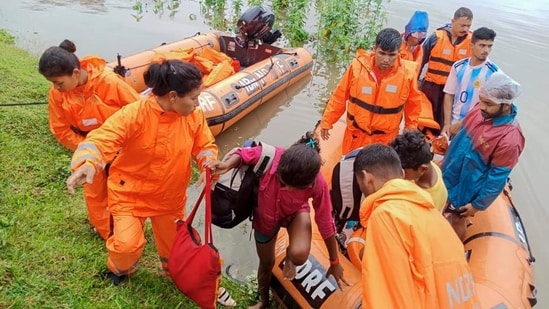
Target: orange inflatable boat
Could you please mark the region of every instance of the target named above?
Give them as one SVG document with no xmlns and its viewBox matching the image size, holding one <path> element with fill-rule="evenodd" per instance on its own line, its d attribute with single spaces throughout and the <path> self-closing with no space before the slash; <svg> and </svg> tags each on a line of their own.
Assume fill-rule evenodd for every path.
<svg viewBox="0 0 549 309">
<path fill-rule="evenodd" d="M 230 60 L 229 68 L 230 72 L 224 75 L 220 81 L 211 84 L 205 83 L 205 88 L 199 98 L 199 103 L 205 114 L 213 135 L 217 135 L 225 130 L 259 106 L 297 81 L 311 74 L 312 64 L 312 55 L 304 48 L 285 49 L 262 43 L 242 47 L 236 42 L 234 37 L 220 32 L 211 32 L 206 34 L 200 34 L 175 42 L 167 44 L 127 57 L 119 57 L 118 61 L 110 62 L 108 66 L 124 77 L 127 82 L 135 89 L 140 92 L 146 90 L 143 78 L 143 74 L 150 64 L 161 59 L 179 58 L 184 60 L 202 58 L 208 58 L 203 54 L 214 55 L 216 51 L 223 58 Z M 219 74 L 223 70 L 227 71 L 227 66 L 213 66 L 210 75 Z"/>
<path fill-rule="evenodd" d="M 481 302 L 481 308 L 497 309 L 512 308 L 532 308 L 536 303 L 536 291 L 534 285 L 533 264 L 535 260 L 531 253 L 524 226 L 510 196 L 511 187 L 509 184 L 487 211 L 479 212 L 472 219 L 472 223 L 467 227 L 464 245 L 469 264 L 473 272 L 479 298 Z M 323 241 L 312 219 L 313 225 L 313 235 L 311 251 L 308 261 L 298 269 L 298 276 L 292 281 L 283 280 L 282 269 L 288 238 L 284 230 L 278 234 L 276 250 L 276 262 L 273 271 L 274 278 L 271 286 L 276 298 L 287 308 L 359 308 L 361 304 L 361 283 L 360 272 L 349 259 L 340 254 L 340 259 L 345 270 L 345 276 L 351 285 L 342 291 L 336 289 L 337 286 L 333 278 L 327 280 L 324 276 L 328 267 L 328 253 Z M 341 159 L 341 143 L 345 125 L 345 114 L 331 131 L 331 138 L 327 141 L 321 141 L 321 155 L 324 161 L 321 171 L 328 182 L 332 179 L 333 166 Z M 423 126 L 428 129 L 432 123 L 424 121 Z"/>
</svg>

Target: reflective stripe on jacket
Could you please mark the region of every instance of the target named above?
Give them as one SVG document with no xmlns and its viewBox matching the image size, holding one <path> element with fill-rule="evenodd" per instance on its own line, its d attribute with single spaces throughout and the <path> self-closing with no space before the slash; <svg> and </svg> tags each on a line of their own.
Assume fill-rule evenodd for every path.
<svg viewBox="0 0 549 309">
<path fill-rule="evenodd" d="M 322 129 L 331 129 L 333 125 L 343 114 L 347 109 L 347 126 L 346 135 L 353 131 L 358 131 L 363 134 L 397 134 L 404 113 L 405 128 L 412 129 L 417 127 L 418 119 L 421 109 L 420 95 L 417 88 L 416 75 L 416 64 L 408 61 L 397 58 L 389 74 L 382 81 L 377 81 L 373 70 L 375 53 L 368 53 L 363 50 L 358 50 L 356 56 L 335 89 L 325 109 L 320 125 Z"/>
<path fill-rule="evenodd" d="M 361 207 L 361 224 L 366 227 L 366 242 L 362 264 L 363 308 L 410 308 L 421 309 L 425 308 L 454 309 L 475 308 L 479 305 L 472 274 L 465 258 L 463 245 L 444 217 L 434 207 L 430 195 L 410 181 L 402 179 L 393 179 L 384 184 L 379 190 L 366 198 Z"/>
<path fill-rule="evenodd" d="M 517 110 L 513 104 L 511 114 L 495 118 L 491 120 L 484 120 L 480 111 L 480 106 L 478 102 L 473 109 L 467 114 L 462 123 L 460 130 L 450 144 L 442 165 L 443 179 L 448 190 L 448 199 L 456 207 L 460 207 L 470 203 L 477 209 L 484 210 L 494 201 L 503 189 L 505 185 L 513 167 L 518 163 L 519 157 L 524 148 L 525 140 L 519 124 L 516 120 Z"/>
<path fill-rule="evenodd" d="M 99 170 L 105 162 L 109 162 L 116 157 L 109 170 L 108 188 L 109 206 L 112 212 L 118 210 L 131 211 L 134 215 L 142 217 L 165 214 L 184 209 L 186 201 L 186 192 L 191 176 L 191 157 L 195 159 L 197 166 L 202 167 L 206 160 L 217 158 L 218 151 L 202 110 L 197 109 L 187 117 L 174 112 L 165 112 L 157 102 L 155 97 L 151 96 L 128 105 L 112 116 L 99 128 L 89 133 L 84 142 L 79 145 L 72 158 L 71 167 L 73 171 L 83 164 L 91 164 Z"/>
<path fill-rule="evenodd" d="M 471 56 L 471 40 L 472 34 L 468 33 L 465 39 L 461 40 L 458 44 L 454 45 L 452 43 L 449 30 L 445 29 L 437 29 L 435 33 L 437 41 L 430 51 L 428 66 L 427 71 L 425 76 L 425 80 L 439 85 L 444 85 L 446 81 L 452 66 L 455 61 Z"/>
</svg>

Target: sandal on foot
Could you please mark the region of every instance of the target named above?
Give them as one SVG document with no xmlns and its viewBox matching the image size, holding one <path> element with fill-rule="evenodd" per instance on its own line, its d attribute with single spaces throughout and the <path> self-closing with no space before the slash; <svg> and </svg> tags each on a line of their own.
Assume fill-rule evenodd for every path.
<svg viewBox="0 0 549 309">
<path fill-rule="evenodd" d="M 217 301 L 220 305 L 228 307 L 233 307 L 237 305 L 237 304 L 226 289 L 222 287 L 220 287 L 219 290 L 219 294 L 217 298 Z"/>
</svg>

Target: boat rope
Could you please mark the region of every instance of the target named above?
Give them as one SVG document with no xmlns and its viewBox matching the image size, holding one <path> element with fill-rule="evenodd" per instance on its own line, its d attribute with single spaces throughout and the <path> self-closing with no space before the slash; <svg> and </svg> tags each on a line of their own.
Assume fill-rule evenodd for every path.
<svg viewBox="0 0 549 309">
<path fill-rule="evenodd" d="M 247 87 L 251 85 L 260 81 L 265 78 L 272 69 L 273 69 L 274 65 L 273 57 L 279 55 L 284 54 L 286 55 L 297 56 L 297 53 L 295 52 L 285 52 L 281 50 L 279 52 L 269 58 L 271 62 L 271 64 L 268 69 L 267 72 L 260 77 L 244 85 L 237 84 L 235 87 L 237 90 L 240 89 Z"/>
<path fill-rule="evenodd" d="M 260 81 L 265 78 L 272 69 L 274 67 L 274 63 L 272 57 L 270 57 L 271 64 L 268 69 L 267 72 L 260 77 L 246 84 L 242 85 L 239 84 L 235 85 L 235 89 L 240 89 L 245 88 L 251 85 Z"/>
<path fill-rule="evenodd" d="M 524 227 L 524 225 L 519 213 L 514 204 L 508 190 L 504 189 L 503 192 L 504 194 L 508 199 L 521 225 L 524 235 L 526 241 L 526 245 L 528 250 L 529 256 L 529 262 L 534 263 L 536 260 L 532 253 L 526 230 Z"/>
<path fill-rule="evenodd" d="M 44 105 L 49 103 L 47 102 L 31 102 L 29 103 L 0 103 L 0 107 L 4 107 L 19 106 L 36 105 Z"/>
</svg>

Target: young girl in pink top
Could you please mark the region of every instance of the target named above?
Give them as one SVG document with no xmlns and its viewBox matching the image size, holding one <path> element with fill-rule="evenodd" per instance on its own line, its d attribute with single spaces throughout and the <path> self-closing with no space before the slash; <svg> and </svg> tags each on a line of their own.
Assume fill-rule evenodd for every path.
<svg viewBox="0 0 549 309">
<path fill-rule="evenodd" d="M 277 147 L 272 166 L 261 178 L 258 196 L 258 206 L 254 212 L 253 221 L 254 235 L 259 260 L 259 264 L 257 276 L 260 299 L 259 303 L 249 308 L 267 308 L 269 303 L 269 286 L 275 261 L 275 246 L 277 233 L 281 227 L 286 228 L 289 236 L 289 245 L 287 249 L 283 272 L 284 279 L 293 280 L 296 274 L 296 267 L 305 263 L 309 255 L 311 244 L 311 224 L 309 200 L 312 197 L 312 205 L 315 211 L 315 221 L 328 249 L 331 264 L 326 276 L 333 275 L 337 282 L 345 281 L 343 277 L 343 269 L 338 260 L 337 243 L 335 237 L 335 227 L 331 212 L 330 196 L 327 184 L 319 171 L 322 163 L 319 153 L 318 140 L 314 138 L 312 132 L 308 133 L 288 149 Z M 213 162 L 210 167 L 215 174 L 222 174 L 241 164 L 256 164 L 259 160 L 261 153 L 261 146 L 239 149 L 227 160 L 223 162 Z"/>
</svg>

